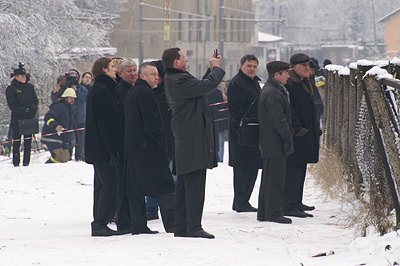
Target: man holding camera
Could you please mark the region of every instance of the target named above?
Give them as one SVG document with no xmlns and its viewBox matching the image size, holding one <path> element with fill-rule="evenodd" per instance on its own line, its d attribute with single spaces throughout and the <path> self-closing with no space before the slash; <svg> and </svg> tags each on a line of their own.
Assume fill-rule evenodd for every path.
<svg viewBox="0 0 400 266">
<path fill-rule="evenodd" d="M 19 130 L 18 120 L 25 119 L 34 118 L 38 108 L 38 99 L 32 84 L 28 83 L 26 70 L 24 62 L 20 62 L 18 68 L 13 70 L 11 84 L 6 89 L 6 96 L 8 105 L 12 112 L 10 126 L 13 131 L 12 135 L 13 141 L 13 164 L 15 167 L 20 165 L 20 150 L 21 136 Z M 31 140 L 32 135 L 24 135 L 24 149 L 23 166 L 28 166 L 30 162 Z"/>
<path fill-rule="evenodd" d="M 201 224 L 204 202 L 206 174 L 206 170 L 217 166 L 217 154 L 214 143 L 213 124 L 210 107 L 205 94 L 214 91 L 226 72 L 220 68 L 220 56 L 209 58 L 210 68 L 201 80 L 196 78 L 186 71 L 186 59 L 180 48 L 170 48 L 163 52 L 162 59 L 166 73 L 164 80 L 166 97 L 172 112 L 171 128 L 174 136 L 175 150 L 176 173 L 178 177 L 175 194 L 175 224 L 174 237 L 187 237 L 214 238 L 214 235 L 204 231 Z"/>
</svg>

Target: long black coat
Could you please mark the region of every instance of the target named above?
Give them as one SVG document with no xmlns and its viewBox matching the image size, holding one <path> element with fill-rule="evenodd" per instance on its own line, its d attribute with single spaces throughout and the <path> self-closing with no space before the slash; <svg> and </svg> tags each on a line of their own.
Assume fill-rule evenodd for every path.
<svg viewBox="0 0 400 266">
<path fill-rule="evenodd" d="M 171 123 L 172 113 L 171 109 L 170 109 L 165 95 L 165 91 L 164 82 L 163 82 L 159 84 L 158 85 L 154 90 L 156 98 L 159 108 L 163 124 L 164 130 L 167 140 L 168 152 L 168 156 L 171 161 L 174 157 L 174 145 L 173 134 L 171 128 Z"/>
<path fill-rule="evenodd" d="M 203 169 L 211 169 L 217 166 L 218 157 L 214 142 L 213 122 L 209 104 L 205 95 L 214 90 L 223 78 L 225 71 L 218 67 L 213 67 L 209 74 L 199 80 L 186 71 L 167 68 L 164 78 L 165 90 L 167 99 L 172 112 L 171 128 L 174 136 L 175 152 L 176 174 L 180 175 Z"/>
<path fill-rule="evenodd" d="M 85 145 L 85 162 L 92 164 L 96 162 L 108 163 L 110 159 L 110 153 L 117 153 L 117 108 L 115 103 L 113 100 L 113 93 L 117 84 L 115 80 L 105 74 L 101 74 L 95 78 L 95 82 L 87 95 L 86 116 Z"/>
<path fill-rule="evenodd" d="M 48 134 L 58 132 L 54 129 L 60 124 L 65 130 L 69 130 L 73 129 L 74 113 L 72 109 L 72 105 L 69 104 L 63 99 L 60 100 L 55 102 L 50 105 L 49 110 L 44 117 L 44 125 L 42 131 L 42 136 Z M 71 143 L 72 136 L 72 132 L 64 133 L 60 135 L 56 134 L 51 135 L 42 137 L 42 142 L 45 143 L 53 142 L 57 142 L 61 144 L 67 145 Z"/>
<path fill-rule="evenodd" d="M 128 92 L 125 98 L 124 104 L 125 116 L 125 162 L 126 194 L 129 196 L 137 196 L 146 195 L 154 197 L 168 193 L 173 193 L 174 189 L 174 183 L 171 172 L 169 168 L 169 159 L 167 153 L 167 143 L 158 106 L 154 92 L 147 82 L 139 78 L 134 85 Z"/>
<path fill-rule="evenodd" d="M 274 79 L 268 79 L 260 93 L 258 107 L 259 127 L 259 142 L 261 153 L 263 159 L 285 157 L 294 152 L 293 141 L 293 133 L 291 111 L 290 103 L 282 85 Z"/>
<path fill-rule="evenodd" d="M 286 87 L 289 91 L 292 116 L 292 124 L 294 132 L 294 153 L 288 157 L 288 161 L 299 164 L 308 163 L 315 163 L 319 161 L 319 122 L 317 118 L 315 104 L 312 96 L 313 92 L 309 82 L 306 80 L 301 81 L 298 75 L 294 71 L 290 70 L 289 73 L 290 77 L 286 83 Z M 309 132 L 302 137 L 296 136 L 303 127 Z"/>
<path fill-rule="evenodd" d="M 119 151 L 121 157 L 124 156 L 124 144 L 125 124 L 124 103 L 125 98 L 127 93 L 133 86 L 133 85 L 125 81 L 121 78 L 120 81 L 115 89 L 114 94 L 114 99 L 116 102 L 116 104 L 118 112 L 118 130 L 117 128 L 118 134 L 118 141 L 119 139 L 118 148 L 118 153 Z"/>
<path fill-rule="evenodd" d="M 258 147 L 251 147 L 239 145 L 238 140 L 238 133 L 237 133 L 239 126 L 241 120 L 253 102 L 259 94 L 261 90 L 260 86 L 258 82 L 260 80 L 257 76 L 253 79 L 249 78 L 239 69 L 239 73 L 233 77 L 228 87 L 227 92 L 229 115 L 229 166 L 236 167 L 242 169 L 252 169 L 256 168 L 261 169 L 262 165 L 261 153 Z M 258 117 L 258 99 L 256 101 L 248 113 L 246 117 Z"/>
<path fill-rule="evenodd" d="M 34 118 L 36 113 L 38 109 L 38 99 L 34 89 L 33 85 L 29 83 L 21 83 L 15 79 L 13 79 L 10 85 L 6 88 L 6 95 L 7 103 L 11 111 L 11 121 L 10 125 L 13 130 L 18 131 L 18 120 L 25 119 Z M 30 108 L 29 112 L 26 112 L 26 108 Z"/>
</svg>

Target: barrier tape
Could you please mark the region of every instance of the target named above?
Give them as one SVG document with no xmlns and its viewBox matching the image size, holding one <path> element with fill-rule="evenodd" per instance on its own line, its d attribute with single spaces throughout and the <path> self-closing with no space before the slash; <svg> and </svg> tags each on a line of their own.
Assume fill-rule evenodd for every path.
<svg viewBox="0 0 400 266">
<path fill-rule="evenodd" d="M 23 138 L 16 140 L 12 140 L 1 142 L 0 141 L 0 145 L 8 143 L 12 143 L 18 141 L 26 140 L 27 139 L 31 139 L 35 137 L 33 136 L 34 137 Z M 72 132 L 76 131 L 85 130 L 85 128 L 80 128 L 78 129 L 68 130 L 60 132 L 60 134 L 69 133 Z M 214 106 L 224 104 L 228 102 L 226 101 L 222 102 L 219 102 L 211 104 L 210 105 L 210 106 Z M 58 132 L 54 132 L 56 133 L 51 133 L 43 135 L 40 136 L 42 137 L 50 136 L 52 135 L 59 134 Z M 226 111 L 229 109 L 227 108 L 223 109 L 218 110 L 218 112 Z M 229 118 L 225 118 L 223 119 L 218 119 L 213 121 L 219 121 L 224 120 Z"/>
<path fill-rule="evenodd" d="M 59 133 L 58 132 L 46 134 L 45 135 L 41 135 L 41 137 L 51 136 L 52 135 L 68 133 L 76 131 L 85 130 L 85 128 L 77 128 L 79 129 L 67 130 L 63 131 Z M 12 140 L 8 141 L 0 142 L 0 145 L 7 143 L 12 143 L 17 141 L 21 141 L 23 140 L 35 138 L 35 135 L 32 136 L 32 137 L 17 139 L 19 140 Z"/>
</svg>

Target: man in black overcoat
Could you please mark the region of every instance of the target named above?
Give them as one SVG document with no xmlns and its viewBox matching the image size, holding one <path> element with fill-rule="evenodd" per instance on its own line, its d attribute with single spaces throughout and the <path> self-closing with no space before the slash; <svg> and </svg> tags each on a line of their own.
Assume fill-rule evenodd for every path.
<svg viewBox="0 0 400 266">
<path fill-rule="evenodd" d="M 258 147 L 243 146 L 238 143 L 238 130 L 240 122 L 247 112 L 246 117 L 253 117 L 257 118 L 258 99 L 257 98 L 261 90 L 259 83 L 260 79 L 257 75 L 258 59 L 253 55 L 244 55 L 240 61 L 240 70 L 232 79 L 228 87 L 227 94 L 229 113 L 229 165 L 233 167 L 234 193 L 233 205 L 232 209 L 238 212 L 257 212 L 256 208 L 252 206 L 249 202 L 258 173 L 258 169 L 262 169 L 262 161 L 260 151 Z"/>
<path fill-rule="evenodd" d="M 134 60 L 130 59 L 123 59 L 119 64 L 117 73 L 120 78 L 118 84 L 115 89 L 114 94 L 114 100 L 115 100 L 118 112 L 118 153 L 122 158 L 124 155 L 124 143 L 125 125 L 124 104 L 124 100 L 128 91 L 132 88 L 135 83 L 137 79 L 137 66 Z M 113 220 L 118 223 L 118 217 L 122 199 L 123 197 L 122 192 L 125 188 L 124 167 L 124 160 L 120 160 L 120 162 L 118 165 L 119 178 L 118 195 L 118 201 L 116 213 Z"/>
<path fill-rule="evenodd" d="M 293 130 L 291 124 L 291 112 L 289 100 L 289 94 L 287 90 L 284 86 L 289 77 L 288 70 L 291 64 L 279 61 L 274 61 L 267 64 L 268 79 L 259 96 L 258 114 L 259 120 L 259 144 L 263 161 L 263 166 L 261 183 L 259 193 L 257 220 L 262 221 L 270 221 L 280 223 L 291 223 L 291 219 L 284 217 L 282 211 L 284 195 L 284 187 L 286 172 L 286 157 L 293 152 Z"/>
<path fill-rule="evenodd" d="M 313 92 L 312 87 L 309 81 L 309 57 L 304 54 L 300 53 L 292 56 L 290 60 L 293 70 L 289 71 L 289 80 L 285 83 L 290 95 L 290 101 L 292 113 L 292 124 L 294 132 L 294 153 L 287 158 L 287 167 L 285 187 L 284 208 L 283 206 L 284 215 L 304 218 L 313 216 L 312 214 L 306 213 L 303 210 L 313 210 L 314 206 L 307 206 L 302 203 L 303 191 L 306 174 L 307 163 L 314 163 L 318 162 L 319 156 L 319 137 L 321 134 L 321 130 L 319 127 L 319 122 L 317 118 L 315 104 L 313 98 Z"/>
<path fill-rule="evenodd" d="M 124 104 L 125 116 L 125 169 L 126 187 L 125 194 L 128 198 L 127 202 L 129 207 L 132 233 L 151 233 L 147 227 L 146 207 L 144 199 L 146 195 L 156 198 L 160 205 L 161 214 L 165 230 L 168 232 L 173 232 L 174 211 L 173 194 L 175 186 L 169 166 L 169 160 L 167 152 L 167 144 L 159 109 L 153 89 L 157 86 L 158 80 L 158 72 L 156 67 L 150 63 L 144 63 L 139 68 L 139 78 L 134 85 L 128 92 L 125 98 Z M 126 213 L 122 205 L 118 223 L 118 226 L 123 226 L 120 221 Z"/>
<path fill-rule="evenodd" d="M 201 224 L 205 192 L 206 169 L 210 169 L 217 166 L 217 153 L 215 148 L 212 116 L 206 94 L 217 88 L 225 73 L 219 66 L 221 57 L 213 57 L 209 60 L 210 68 L 202 79 L 194 78 L 186 69 L 186 59 L 180 48 L 170 48 L 163 52 L 162 58 L 166 73 L 164 79 L 166 96 L 172 112 L 171 128 L 174 136 L 175 150 L 176 173 L 178 177 L 175 193 L 175 226 L 174 237 L 192 237 L 213 238 L 215 236 L 204 231 Z"/>
<path fill-rule="evenodd" d="M 13 149 L 13 164 L 15 167 L 20 165 L 20 145 L 22 140 L 19 130 L 18 120 L 34 118 L 38 109 L 38 99 L 33 85 L 28 82 L 27 75 L 24 63 L 20 62 L 18 68 L 13 70 L 11 84 L 6 89 L 6 95 L 7 103 L 11 111 L 11 119 L 10 128 L 12 129 Z M 31 147 L 32 135 L 24 135 L 24 147 L 23 166 L 28 166 L 30 162 Z"/>
<path fill-rule="evenodd" d="M 85 142 L 85 161 L 94 166 L 94 200 L 93 209 L 92 236 L 108 236 L 117 235 L 121 233 L 110 229 L 107 225 L 112 219 L 116 209 L 117 200 L 118 170 L 119 157 L 117 149 L 117 108 L 113 101 L 113 93 L 117 84 L 115 80 L 117 70 L 112 62 L 110 58 L 103 57 L 96 60 L 93 65 L 92 70 L 95 81 L 87 96 Z"/>
</svg>

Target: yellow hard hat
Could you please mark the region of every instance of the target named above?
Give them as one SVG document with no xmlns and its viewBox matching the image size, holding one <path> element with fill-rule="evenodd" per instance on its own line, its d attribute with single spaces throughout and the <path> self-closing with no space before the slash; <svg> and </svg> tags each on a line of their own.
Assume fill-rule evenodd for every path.
<svg viewBox="0 0 400 266">
<path fill-rule="evenodd" d="M 72 88 L 69 88 L 65 89 L 65 90 L 61 97 L 64 98 L 68 97 L 77 98 L 75 90 Z"/>
</svg>

